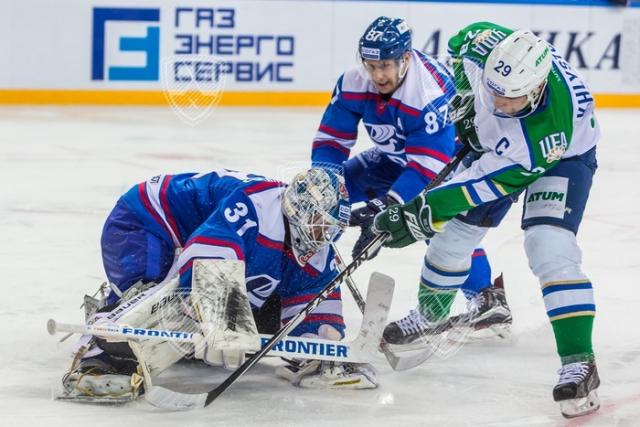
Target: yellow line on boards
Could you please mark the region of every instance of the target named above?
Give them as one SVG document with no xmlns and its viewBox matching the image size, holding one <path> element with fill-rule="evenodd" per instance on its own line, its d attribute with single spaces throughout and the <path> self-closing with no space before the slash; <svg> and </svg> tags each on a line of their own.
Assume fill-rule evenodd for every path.
<svg viewBox="0 0 640 427">
<path fill-rule="evenodd" d="M 119 90 L 16 90 L 0 89 L 0 104 L 11 105 L 122 105 L 139 106 L 143 105 L 156 106 L 175 104 L 189 106 L 193 105 L 204 106 L 215 104 L 223 106 L 324 106 L 330 101 L 331 92 L 248 92 L 226 91 L 220 93 L 178 92 Z"/>
<path fill-rule="evenodd" d="M 222 106 L 325 106 L 330 100 L 331 92 L 279 92 L 257 91 L 248 92 L 228 91 L 217 93 L 186 92 L 180 93 L 174 92 L 170 94 L 162 91 L 120 90 L 70 90 L 62 89 L 58 90 L 40 89 L 0 89 L 0 105 L 121 105 L 140 106 L 144 105 L 159 106 L 171 104 L 206 106 L 215 103 Z M 640 108 L 640 94 L 603 94 L 594 94 L 597 108 Z"/>
</svg>

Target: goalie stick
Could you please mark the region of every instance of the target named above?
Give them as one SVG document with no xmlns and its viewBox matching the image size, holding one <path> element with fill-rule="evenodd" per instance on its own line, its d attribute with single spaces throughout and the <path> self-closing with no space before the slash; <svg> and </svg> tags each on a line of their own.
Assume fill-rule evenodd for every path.
<svg viewBox="0 0 640 427">
<path fill-rule="evenodd" d="M 423 359 L 424 355 L 420 352 L 420 357 L 414 357 L 414 355 L 400 355 L 390 349 L 386 342 L 381 337 L 380 344 L 380 350 L 385 356 L 392 369 L 399 371 L 404 370 L 408 370 L 421 364 L 428 356 Z M 356 303 L 362 314 L 364 314 L 366 305 L 364 299 L 359 290 L 352 277 L 348 275 L 345 279 L 347 286 L 351 292 Z M 337 265 L 340 270 L 345 268 L 344 262 L 335 244 L 332 244 L 336 257 Z"/>
<path fill-rule="evenodd" d="M 280 340 L 287 335 L 332 292 L 342 283 L 346 274 L 351 273 L 361 265 L 369 251 L 377 250 L 382 242 L 379 238 L 376 245 L 372 241 L 365 249 L 362 255 L 355 260 L 333 280 L 295 316 L 265 343 L 261 350 L 255 353 L 249 358 L 224 381 L 206 393 L 192 394 L 177 392 L 160 386 L 152 385 L 145 391 L 145 397 L 152 405 L 162 408 L 176 410 L 181 410 L 199 408 L 207 406 L 225 391 L 246 372 L 258 362 Z M 393 279 L 380 273 L 372 273 L 371 283 L 380 282 L 388 284 L 393 283 Z M 364 318 L 363 324 L 367 323 L 370 319 Z M 376 285 L 370 286 L 375 289 Z M 377 341 L 375 351 L 377 351 Z M 377 339 L 379 343 L 380 336 Z"/>
<path fill-rule="evenodd" d="M 267 355 L 304 359 L 315 359 L 342 362 L 364 363 L 370 361 L 374 357 L 386 323 L 393 293 L 394 283 L 392 279 L 380 280 L 377 275 L 367 297 L 367 307 L 365 311 L 361 328 L 356 338 L 350 341 L 336 341 L 303 337 L 287 337 L 279 340 Z M 64 332 L 99 336 L 103 338 L 120 341 L 135 339 L 148 339 L 162 341 L 183 342 L 201 345 L 203 339 L 201 334 L 182 331 L 136 327 L 131 327 L 115 324 L 70 324 L 57 322 L 51 318 L 47 323 L 47 330 L 50 335 Z M 262 347 L 271 339 L 271 335 L 260 334 Z"/>
</svg>

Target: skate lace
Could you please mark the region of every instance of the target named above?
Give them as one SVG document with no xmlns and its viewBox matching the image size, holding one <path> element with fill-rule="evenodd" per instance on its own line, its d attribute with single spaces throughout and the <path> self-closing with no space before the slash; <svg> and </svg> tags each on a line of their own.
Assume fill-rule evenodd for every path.
<svg viewBox="0 0 640 427">
<path fill-rule="evenodd" d="M 404 335 L 408 335 L 413 333 L 418 332 L 424 329 L 428 326 L 428 322 L 426 320 L 423 315 L 416 310 L 411 310 L 407 316 L 397 321 L 398 326 L 401 330 Z"/>
<path fill-rule="evenodd" d="M 569 364 L 563 366 L 558 372 L 560 376 L 559 380 L 559 384 L 572 383 L 578 384 L 584 380 L 589 370 L 588 364 L 583 362 L 578 362 Z"/>
</svg>

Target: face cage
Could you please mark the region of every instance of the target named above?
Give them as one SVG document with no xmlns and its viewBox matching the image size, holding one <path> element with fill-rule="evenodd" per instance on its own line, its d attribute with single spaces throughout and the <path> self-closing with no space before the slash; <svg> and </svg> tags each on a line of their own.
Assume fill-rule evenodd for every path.
<svg viewBox="0 0 640 427">
<path fill-rule="evenodd" d="M 317 212 L 313 214 L 317 219 L 311 219 L 309 223 L 302 224 L 294 222 L 290 222 L 292 239 L 292 247 L 297 260 L 305 263 L 309 258 L 332 242 L 335 241 L 346 227 L 346 222 L 340 221 L 325 213 Z"/>
</svg>

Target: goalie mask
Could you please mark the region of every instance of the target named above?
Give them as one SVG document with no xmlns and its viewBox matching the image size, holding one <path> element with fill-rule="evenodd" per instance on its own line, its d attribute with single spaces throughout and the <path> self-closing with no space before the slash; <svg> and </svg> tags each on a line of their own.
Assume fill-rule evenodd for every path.
<svg viewBox="0 0 640 427">
<path fill-rule="evenodd" d="M 283 193 L 282 211 L 288 222 L 291 239 L 291 246 L 295 259 L 300 266 L 305 265 L 312 256 L 327 245 L 336 240 L 348 225 L 350 214 L 350 205 L 344 179 L 341 175 L 332 170 L 317 168 L 313 168 L 306 172 L 298 174 Z"/>
<path fill-rule="evenodd" d="M 547 81 L 552 65 L 552 57 L 549 45 L 529 31 L 518 30 L 507 37 L 497 45 L 489 55 L 486 62 L 482 77 L 482 85 L 480 85 L 480 101 L 495 115 L 502 117 L 524 117 L 534 112 L 542 100 Z"/>
</svg>

